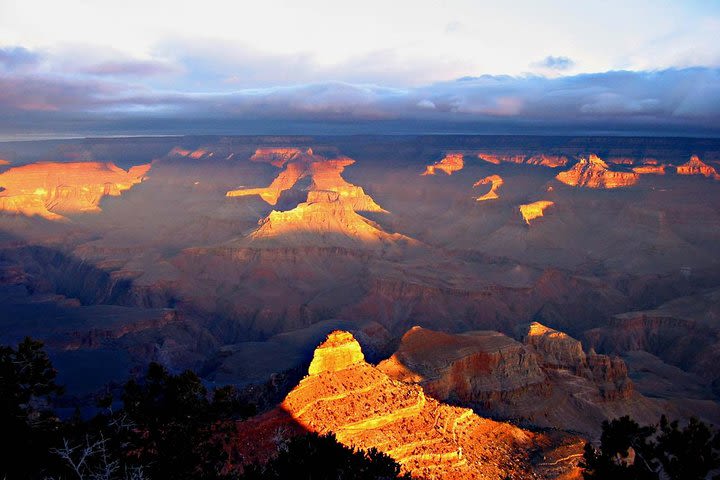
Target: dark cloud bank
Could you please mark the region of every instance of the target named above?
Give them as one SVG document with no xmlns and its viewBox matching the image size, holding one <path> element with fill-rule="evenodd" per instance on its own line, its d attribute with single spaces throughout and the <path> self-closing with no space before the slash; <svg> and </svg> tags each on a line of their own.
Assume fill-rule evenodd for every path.
<svg viewBox="0 0 720 480">
<path fill-rule="evenodd" d="M 247 88 L 217 93 L 196 93 L 149 86 L 143 78 L 174 71 L 172 66 L 158 63 L 131 63 L 99 64 L 71 74 L 26 68 L 38 60 L 36 54 L 21 48 L 0 50 L 0 132 L 5 136 L 15 134 L 96 134 L 267 133 L 518 133 L 570 134 L 593 133 L 720 136 L 720 70 L 713 68 L 672 69 L 650 72 L 617 71 L 550 78 L 539 76 L 489 76 L 471 77 L 419 87 L 395 88 L 378 85 L 343 82 L 319 82 L 269 88 Z M 570 68 L 572 61 L 563 57 L 548 57 L 544 61 L 550 69 Z"/>
</svg>

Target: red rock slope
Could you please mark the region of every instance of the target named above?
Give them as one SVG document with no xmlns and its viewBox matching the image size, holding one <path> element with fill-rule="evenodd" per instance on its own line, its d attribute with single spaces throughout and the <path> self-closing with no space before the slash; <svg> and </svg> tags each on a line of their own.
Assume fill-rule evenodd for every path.
<svg viewBox="0 0 720 480">
<path fill-rule="evenodd" d="M 341 443 L 362 449 L 375 448 L 388 454 L 401 464 L 402 468 L 417 478 L 442 479 L 557 478 L 558 472 L 531 465 L 532 453 L 550 445 L 551 441 L 547 436 L 530 432 L 511 425 L 479 417 L 469 409 L 449 406 L 427 396 L 421 387 L 393 380 L 380 370 L 365 362 L 360 346 L 349 332 L 335 331 L 316 350 L 307 376 L 291 391 L 278 409 L 238 425 L 239 434 L 233 445 L 234 454 L 249 460 L 260 457 L 263 450 L 272 449 L 279 432 L 296 432 L 303 429 L 320 433 L 333 432 Z"/>
</svg>

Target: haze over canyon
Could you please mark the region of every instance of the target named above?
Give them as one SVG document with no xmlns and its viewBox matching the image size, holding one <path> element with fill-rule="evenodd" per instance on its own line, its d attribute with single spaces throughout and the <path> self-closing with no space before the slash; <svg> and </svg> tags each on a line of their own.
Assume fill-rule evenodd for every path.
<svg viewBox="0 0 720 480">
<path fill-rule="evenodd" d="M 117 385 L 155 360 L 173 372 L 194 369 L 208 386 L 237 385 L 266 412 L 240 425 L 232 447 L 238 458 L 263 459 L 277 448 L 274 430 L 331 432 L 345 445 L 383 450 L 416 478 L 500 478 L 509 475 L 567 478 L 576 474 L 584 440 L 597 440 L 602 421 L 626 415 L 651 423 L 664 413 L 683 420 L 693 416 L 714 424 L 720 422 L 720 311 L 720 141 L 706 139 L 591 137 L 420 136 L 346 137 L 133 137 L 129 138 L 2 143 L 0 151 L 0 341 L 12 345 L 28 335 L 44 341 L 69 395 L 64 406 L 90 405 L 94 394 Z"/>
</svg>

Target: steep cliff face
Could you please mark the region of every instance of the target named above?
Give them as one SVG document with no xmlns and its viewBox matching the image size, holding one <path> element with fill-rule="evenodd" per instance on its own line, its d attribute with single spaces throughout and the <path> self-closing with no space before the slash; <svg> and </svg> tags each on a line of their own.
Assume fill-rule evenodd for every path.
<svg viewBox="0 0 720 480">
<path fill-rule="evenodd" d="M 586 358 L 581 343 L 568 335 L 564 333 L 547 327 L 537 322 L 533 322 L 529 326 L 520 329 L 521 338 L 524 343 L 529 346 L 539 355 L 541 363 L 548 368 L 564 368 L 579 372 L 583 371 Z"/>
<path fill-rule="evenodd" d="M 331 159 L 315 154 L 311 148 L 304 151 L 294 148 L 286 149 L 257 149 L 251 161 L 269 163 L 279 168 L 286 167 L 268 187 L 254 188 L 245 188 L 228 191 L 226 195 L 230 197 L 234 197 L 258 195 L 270 205 L 276 205 L 281 195 L 286 191 L 294 187 L 299 180 L 306 178 L 310 180 L 309 192 L 324 191 L 338 192 L 338 200 L 349 205 L 356 211 L 364 211 L 385 212 L 361 187 L 349 183 L 342 177 L 342 173 L 346 167 L 356 163 L 353 159 L 343 156 Z"/>
<path fill-rule="evenodd" d="M 655 355 L 666 363 L 695 374 L 713 384 L 716 392 L 720 383 L 720 305 L 720 289 L 715 288 L 693 295 L 680 297 L 663 304 L 652 310 L 634 311 L 616 315 L 604 325 L 586 332 L 586 336 L 593 347 L 613 352 L 637 351 L 642 350 Z"/>
<path fill-rule="evenodd" d="M 491 186 L 490 191 L 485 194 L 481 196 L 476 198 L 476 202 L 495 199 L 499 198 L 497 191 L 502 186 L 504 182 L 502 178 L 498 175 L 491 175 L 477 181 L 472 187 L 475 188 L 484 185 L 490 184 Z"/>
<path fill-rule="evenodd" d="M 526 224 L 530 225 L 530 221 L 540 217 L 544 217 L 544 211 L 555 204 L 551 201 L 542 201 L 538 201 L 528 204 L 524 204 L 519 206 L 519 210 Z"/>
<path fill-rule="evenodd" d="M 701 161 L 697 155 L 693 155 L 689 161 L 684 164 L 677 167 L 677 174 L 682 175 L 700 175 L 718 180 L 720 180 L 720 176 L 717 172 L 715 168 Z"/>
<path fill-rule="evenodd" d="M 556 179 L 563 183 L 572 186 L 591 188 L 601 188 L 608 189 L 631 186 L 638 182 L 639 177 L 638 173 L 630 172 L 612 171 L 604 161 L 595 155 L 590 155 L 589 157 L 580 159 L 573 167 L 556 175 Z"/>
<path fill-rule="evenodd" d="M 520 330 L 524 343 L 531 347 L 540 356 L 540 362 L 545 368 L 569 370 L 578 376 L 588 379 L 596 386 L 601 397 L 606 400 L 616 400 L 629 399 L 634 393 L 633 385 L 628 376 L 627 368 L 622 359 L 597 354 L 592 351 L 586 355 L 580 342 L 562 332 L 546 327 L 538 322 L 534 322 Z"/>
<path fill-rule="evenodd" d="M 340 443 L 363 449 L 375 448 L 389 455 L 401 464 L 402 469 L 417 478 L 436 479 L 483 479 L 512 477 L 525 478 L 552 478 L 557 476 L 556 470 L 551 477 L 541 466 L 532 466 L 531 451 L 551 446 L 550 438 L 506 424 L 479 417 L 468 409 L 448 406 L 426 395 L 420 386 L 394 381 L 379 369 L 366 363 L 356 340 L 348 332 L 332 332 L 316 351 L 309 374 L 288 395 L 278 409 L 238 426 L 239 435 L 232 447 L 247 459 L 247 452 L 257 455 L 261 444 L 266 443 L 266 449 L 275 448 L 266 430 L 288 432 L 298 427 L 320 433 L 333 432 Z M 244 437 L 242 432 L 251 432 L 252 438 Z M 567 472 L 572 466 L 565 462 Z"/>
<path fill-rule="evenodd" d="M 448 153 L 439 161 L 432 165 L 428 165 L 422 175 L 435 175 L 440 171 L 450 175 L 455 172 L 463 169 L 464 166 L 463 153 Z"/>
<path fill-rule="evenodd" d="M 30 216 L 35 215 L 52 220 L 59 220 L 63 218 L 62 213 L 72 213 L 100 211 L 99 203 L 104 196 L 118 196 L 124 191 L 143 181 L 151 166 L 150 164 L 135 166 L 126 171 L 110 163 L 86 162 L 77 163 L 37 163 L 9 169 L 0 175 L 0 211 Z"/>
</svg>

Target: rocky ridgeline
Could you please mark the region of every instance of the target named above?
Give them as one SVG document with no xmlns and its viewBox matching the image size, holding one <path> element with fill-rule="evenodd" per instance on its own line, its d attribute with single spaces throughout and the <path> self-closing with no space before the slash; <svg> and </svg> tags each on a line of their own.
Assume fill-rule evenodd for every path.
<svg viewBox="0 0 720 480">
<path fill-rule="evenodd" d="M 519 341 L 497 332 L 485 331 L 451 334 L 415 327 L 404 335 L 397 351 L 388 359 L 379 364 L 378 368 L 396 380 L 419 384 L 431 395 L 440 400 L 477 408 L 482 412 L 539 426 L 552 426 L 594 434 L 602 420 L 623 411 L 626 405 L 629 410 L 645 402 L 634 390 L 625 365 L 622 359 L 584 352 L 580 342 L 561 332 L 533 323 L 518 331 Z"/>
</svg>

